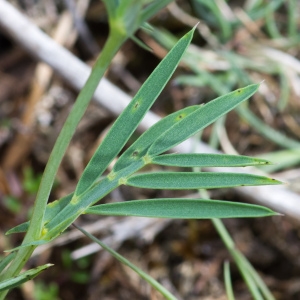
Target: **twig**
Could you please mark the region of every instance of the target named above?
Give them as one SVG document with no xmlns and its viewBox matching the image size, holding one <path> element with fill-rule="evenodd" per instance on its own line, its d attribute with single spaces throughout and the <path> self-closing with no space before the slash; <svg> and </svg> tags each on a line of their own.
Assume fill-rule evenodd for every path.
<svg viewBox="0 0 300 300">
<path fill-rule="evenodd" d="M 50 65 L 56 72 L 76 89 L 81 89 L 85 82 L 90 72 L 90 68 L 64 48 L 58 45 L 50 38 L 40 30 L 10 4 L 4 0 L 0 0 L 0 28 L 9 35 L 32 55 Z M 285 186 L 261 186 L 257 187 L 249 187 L 235 188 L 239 193 L 252 201 L 271 207 L 277 211 L 298 219 L 300 218 L 300 196 L 290 190 Z M 131 98 L 104 78 L 100 83 L 94 95 L 95 100 L 114 114 L 117 115 L 126 107 Z M 144 130 L 148 128 L 160 119 L 156 114 L 149 112 L 142 121 L 140 128 Z M 193 147 L 193 143 L 191 139 L 176 147 L 175 151 L 185 153 L 190 152 Z M 197 152 L 214 153 L 215 151 L 207 145 L 203 143 L 197 142 Z M 237 172 L 237 169 L 229 168 L 222 168 L 222 171 Z M 262 173 L 253 168 L 246 170 L 250 173 Z"/>
</svg>

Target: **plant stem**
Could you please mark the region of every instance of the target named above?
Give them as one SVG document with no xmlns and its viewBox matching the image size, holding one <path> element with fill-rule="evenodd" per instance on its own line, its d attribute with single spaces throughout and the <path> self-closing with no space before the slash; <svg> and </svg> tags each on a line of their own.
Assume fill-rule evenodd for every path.
<svg viewBox="0 0 300 300">
<path fill-rule="evenodd" d="M 32 226 L 29 227 L 28 232 L 23 242 L 28 242 L 39 238 L 42 226 L 43 218 L 49 196 L 58 168 L 74 133 L 78 124 L 87 108 L 88 105 L 99 83 L 112 59 L 126 38 L 122 38 L 117 34 L 112 33 L 108 38 L 108 39 L 85 85 L 79 94 L 75 103 L 59 135 L 46 166 L 36 199 L 30 223 Z"/>
<path fill-rule="evenodd" d="M 85 85 L 79 94 L 73 107 L 60 133 L 52 151 L 45 169 L 35 202 L 29 228 L 24 239 L 22 244 L 31 242 L 39 239 L 43 223 L 43 219 L 47 204 L 54 180 L 60 164 L 77 126 L 87 108 L 90 101 L 101 79 L 116 53 L 128 37 L 118 32 L 119 31 L 112 30 L 102 51 L 94 66 L 90 75 Z M 2 280 L 9 278 L 18 274 L 30 257 L 36 246 L 30 246 L 19 250 L 14 261 L 12 263 L 1 279 Z M 0 292 L 0 300 L 3 300 L 8 291 Z"/>
</svg>

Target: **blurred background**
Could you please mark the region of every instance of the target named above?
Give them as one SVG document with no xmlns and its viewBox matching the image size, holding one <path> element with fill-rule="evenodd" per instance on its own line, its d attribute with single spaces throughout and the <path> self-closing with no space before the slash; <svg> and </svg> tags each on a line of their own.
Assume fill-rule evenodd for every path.
<svg viewBox="0 0 300 300">
<path fill-rule="evenodd" d="M 153 50 L 149 52 L 132 40 L 127 41 L 115 58 L 106 74 L 107 79 L 130 96 L 134 95 L 145 80 L 178 39 L 199 21 L 193 41 L 175 74 L 154 105 L 152 111 L 162 117 L 190 105 L 205 103 L 232 90 L 249 84 L 262 82 L 260 90 L 247 102 L 203 131 L 197 138 L 211 147 L 227 153 L 262 157 L 275 163 L 261 169 L 272 177 L 287 183 L 286 187 L 300 204 L 300 23 L 300 2 L 296 0 L 250 0 L 246 1 L 222 0 L 192 0 L 172 2 L 149 22 L 153 28 L 138 31 L 135 36 Z M 42 173 L 57 136 L 76 98 L 77 92 L 70 78 L 68 82 L 42 62 L 34 59 L 35 53 L 29 53 L 18 44 L 18 37 L 10 38 L 2 27 L 0 22 L 0 250 L 11 249 L 22 241 L 22 235 L 4 236 L 5 231 L 27 220 L 37 192 Z M 210 220 L 161 220 L 137 218 L 98 217 L 89 215 L 80 217 L 78 223 L 94 234 L 159 281 L 179 299 L 226 299 L 223 275 L 224 261 L 230 261 L 232 282 L 236 299 L 252 299 L 250 294 L 237 268 Z M 80 299 L 163 299 L 129 268 L 122 265 L 72 228 L 51 244 L 39 248 L 30 261 L 30 268 L 49 262 L 56 264 L 34 280 L 11 292 L 7 299 L 67 300 Z M 298 214 L 258 219 L 229 219 L 224 221 L 238 248 L 251 262 L 277 299 L 300 299 L 300 231 Z M 8 1 L 42 30 L 88 65 L 92 66 L 105 42 L 109 31 L 105 8 L 101 1 L 77 0 Z M 95 100 L 90 105 L 71 143 L 59 170 L 50 200 L 58 199 L 73 191 L 84 168 L 116 117 L 109 108 L 104 108 Z M 186 196 L 189 192 L 177 191 L 160 191 L 120 187 L 104 199 L 105 202 L 152 198 Z M 248 197 L 232 189 L 222 189 L 209 191 L 210 198 L 248 202 Z M 271 207 L 280 212 L 288 200 L 283 194 L 281 207 Z M 26 28 L 20 34 L 26 37 Z"/>
</svg>

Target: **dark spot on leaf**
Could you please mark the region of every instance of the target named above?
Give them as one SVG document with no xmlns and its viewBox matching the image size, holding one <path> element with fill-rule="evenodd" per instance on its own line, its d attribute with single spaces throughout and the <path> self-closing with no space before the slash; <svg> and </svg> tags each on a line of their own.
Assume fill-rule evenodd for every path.
<svg viewBox="0 0 300 300">
<path fill-rule="evenodd" d="M 133 157 L 137 156 L 139 153 L 138 151 L 134 151 L 132 154 Z"/>
<path fill-rule="evenodd" d="M 139 107 L 139 102 L 137 102 L 134 106 L 135 109 Z"/>
<path fill-rule="evenodd" d="M 182 115 L 179 115 L 178 118 L 181 119 L 182 119 Z"/>
<path fill-rule="evenodd" d="M 240 91 L 242 90 L 237 90 L 238 93 L 242 92 Z"/>
</svg>

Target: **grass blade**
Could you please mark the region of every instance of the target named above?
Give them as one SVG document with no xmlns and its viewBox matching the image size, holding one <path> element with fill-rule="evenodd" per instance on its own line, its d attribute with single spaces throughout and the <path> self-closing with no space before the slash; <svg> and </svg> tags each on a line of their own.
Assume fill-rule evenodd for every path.
<svg viewBox="0 0 300 300">
<path fill-rule="evenodd" d="M 54 264 L 46 264 L 30 270 L 29 270 L 17 276 L 13 277 L 10 279 L 5 280 L 0 283 L 0 291 L 2 291 L 10 289 L 18 286 L 34 278 L 35 277 L 44 270 L 47 269 L 53 265 Z"/>
<path fill-rule="evenodd" d="M 239 106 L 236 110 L 240 117 L 244 120 L 253 128 L 267 139 L 280 146 L 284 148 L 289 148 L 291 149 L 300 148 L 300 142 L 289 137 L 282 133 L 278 130 L 276 130 L 269 126 L 265 123 L 252 112 L 246 105 Z"/>
<path fill-rule="evenodd" d="M 178 111 L 171 114 L 165 117 L 151 127 L 134 142 L 120 157 L 115 165 L 113 169 L 115 172 L 128 166 L 135 161 L 145 155 L 149 147 L 157 138 L 157 136 L 169 129 L 170 127 L 184 119 L 187 116 L 202 106 L 196 105 L 195 106 L 191 106 Z"/>
<path fill-rule="evenodd" d="M 8 230 L 5 234 L 6 235 L 8 235 L 18 233 L 26 232 L 28 229 L 29 225 L 29 221 L 25 222 L 14 227 Z"/>
<path fill-rule="evenodd" d="M 231 155 L 221 154 L 167 154 L 152 158 L 152 163 L 160 165 L 170 166 L 187 167 L 238 167 L 260 165 L 268 165 L 272 164 L 268 161 L 263 159 L 254 158 L 246 156 Z"/>
<path fill-rule="evenodd" d="M 160 63 L 149 77 L 129 104 L 115 122 L 110 130 L 97 150 L 84 171 L 75 191 L 75 195 L 80 195 L 91 186 L 94 182 L 105 170 L 110 163 L 120 151 L 128 140 L 146 113 L 150 108 L 174 72 L 182 56 L 192 39 L 195 27 L 182 38 L 178 42 Z"/>
<path fill-rule="evenodd" d="M 144 8 L 141 14 L 141 21 L 144 22 L 146 21 L 153 16 L 160 10 L 169 4 L 173 0 L 154 0 L 148 5 Z"/>
<path fill-rule="evenodd" d="M 234 294 L 233 291 L 231 278 L 230 273 L 230 265 L 228 261 L 227 260 L 224 264 L 224 277 L 226 292 L 228 300 L 235 300 Z"/>
<path fill-rule="evenodd" d="M 231 253 L 238 267 L 240 272 L 252 295 L 253 299 L 258 300 L 264 300 L 264 298 L 252 275 L 245 266 L 244 263 L 244 259 L 243 261 L 242 256 L 239 251 L 232 251 L 232 253 Z"/>
<path fill-rule="evenodd" d="M 48 204 L 44 215 L 44 221 L 43 225 L 47 224 L 51 220 L 71 201 L 73 194 L 73 193 L 70 194 L 58 200 L 56 200 Z M 6 235 L 17 233 L 26 232 L 29 226 L 29 221 L 24 223 L 23 223 L 16 226 L 7 231 L 5 234 Z"/>
<path fill-rule="evenodd" d="M 171 198 L 169 199 L 157 199 L 139 200 L 105 204 L 94 206 L 86 210 L 87 213 L 102 215 L 123 216 L 150 217 L 182 219 L 200 219 L 223 218 L 262 217 L 276 215 L 276 213 L 269 209 L 262 206 L 218 200 L 213 200 L 197 199 Z"/>
<path fill-rule="evenodd" d="M 75 227 L 92 240 L 98 244 L 104 249 L 109 252 L 112 256 L 118 260 L 123 264 L 127 266 L 137 273 L 140 277 L 147 281 L 151 286 L 163 295 L 166 299 L 171 300 L 176 300 L 176 299 L 173 295 L 154 279 L 135 265 L 108 246 L 86 231 L 82 228 L 74 224 L 73 224 Z"/>
<path fill-rule="evenodd" d="M 198 172 L 191 173 L 189 172 L 153 172 L 151 173 L 145 173 L 131 176 L 126 180 L 126 185 L 143 188 L 160 189 L 205 189 L 220 188 L 242 186 L 269 185 L 280 184 L 281 182 L 267 177 L 241 173 L 230 173 Z"/>
<path fill-rule="evenodd" d="M 15 252 L 13 252 L 11 253 L 5 257 L 0 261 L 0 273 L 2 273 L 2 272 L 9 264 L 15 257 L 17 253 Z"/>
<path fill-rule="evenodd" d="M 231 110 L 239 104 L 247 99 L 251 96 L 257 91 L 259 84 L 253 84 L 241 89 L 239 89 L 223 96 L 217 98 L 203 106 L 200 111 L 198 110 L 191 114 L 179 123 L 173 126 L 156 140 L 149 149 L 148 153 L 150 156 L 154 156 L 164 152 L 177 145 L 215 121 L 217 119 Z"/>
</svg>

